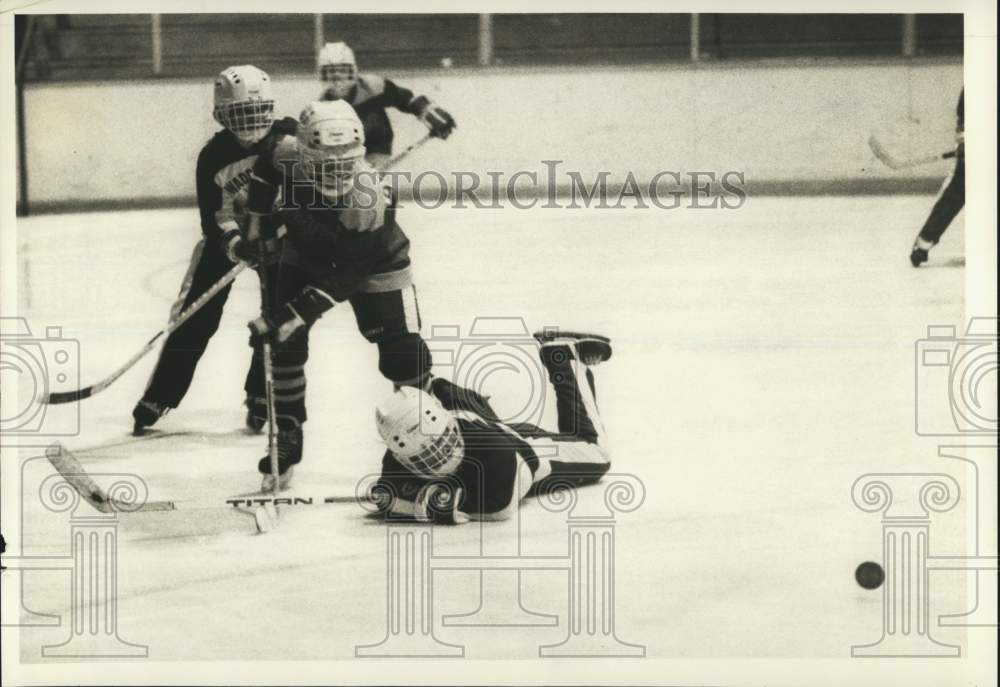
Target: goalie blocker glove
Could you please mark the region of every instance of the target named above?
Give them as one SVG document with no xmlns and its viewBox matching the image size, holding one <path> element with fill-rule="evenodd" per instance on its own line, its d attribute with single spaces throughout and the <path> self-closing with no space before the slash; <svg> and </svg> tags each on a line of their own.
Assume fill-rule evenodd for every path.
<svg viewBox="0 0 1000 687">
<path fill-rule="evenodd" d="M 275 343 L 283 343 L 310 326 L 324 313 L 335 305 L 334 298 L 319 289 L 309 286 L 293 299 L 268 316 L 263 315 L 248 323 L 251 334 L 251 345 L 255 345 L 268 336 Z"/>
<path fill-rule="evenodd" d="M 417 115 L 430 131 L 433 136 L 443 139 L 447 138 L 457 126 L 452 116 L 442 108 L 432 103 L 426 96 L 419 96 L 413 100 L 411 106 Z"/>
</svg>

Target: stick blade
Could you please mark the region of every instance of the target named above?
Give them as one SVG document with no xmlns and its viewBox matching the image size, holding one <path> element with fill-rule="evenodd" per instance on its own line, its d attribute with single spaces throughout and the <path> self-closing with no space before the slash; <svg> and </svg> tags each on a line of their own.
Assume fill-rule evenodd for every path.
<svg viewBox="0 0 1000 687">
<path fill-rule="evenodd" d="M 870 148 L 877 159 L 891 169 L 895 170 L 899 168 L 898 162 L 892 157 L 888 151 L 873 134 L 868 138 L 868 143 Z"/>
<path fill-rule="evenodd" d="M 279 522 L 279 515 L 276 506 L 270 502 L 254 509 L 253 514 L 258 533 L 263 534 L 269 533 L 275 529 Z"/>
<path fill-rule="evenodd" d="M 68 483 L 89 503 L 100 512 L 106 513 L 112 512 L 113 508 L 109 501 L 106 493 L 90 476 L 82 466 L 74 455 L 57 442 L 46 449 L 46 457 L 61 476 Z"/>
</svg>

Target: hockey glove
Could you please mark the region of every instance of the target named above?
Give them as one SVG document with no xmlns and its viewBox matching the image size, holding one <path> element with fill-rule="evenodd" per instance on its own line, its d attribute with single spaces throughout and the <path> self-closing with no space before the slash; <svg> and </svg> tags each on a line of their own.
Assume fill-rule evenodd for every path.
<svg viewBox="0 0 1000 687">
<path fill-rule="evenodd" d="M 429 521 L 439 525 L 454 525 L 463 524 L 471 520 L 467 514 L 458 509 L 463 495 L 463 489 L 438 483 L 430 483 L 420 491 L 416 498 L 417 514 L 417 519 L 423 521 Z"/>
<path fill-rule="evenodd" d="M 222 238 L 223 245 L 227 256 L 234 263 L 242 262 L 252 267 L 256 264 L 259 254 L 251 242 L 244 239 L 238 229 L 231 229 L 224 234 Z"/>
<path fill-rule="evenodd" d="M 287 232 L 285 226 L 280 226 L 274 231 L 268 232 L 272 235 L 265 239 L 252 240 L 245 238 L 240 230 L 234 229 L 225 232 L 222 237 L 222 244 L 227 255 L 233 263 L 244 262 L 252 267 L 273 264 L 280 260 L 282 248 L 282 239 Z"/>
<path fill-rule="evenodd" d="M 431 102 L 424 96 L 419 96 L 414 100 L 412 105 L 418 116 L 434 137 L 446 139 L 457 126 L 453 118 L 448 112 Z"/>
<path fill-rule="evenodd" d="M 327 310 L 333 307 L 335 302 L 328 294 L 314 287 L 306 287 L 298 296 L 268 316 L 263 315 L 248 323 L 251 334 L 250 345 L 255 346 L 268 338 L 272 343 L 284 343 L 309 327 Z"/>
</svg>

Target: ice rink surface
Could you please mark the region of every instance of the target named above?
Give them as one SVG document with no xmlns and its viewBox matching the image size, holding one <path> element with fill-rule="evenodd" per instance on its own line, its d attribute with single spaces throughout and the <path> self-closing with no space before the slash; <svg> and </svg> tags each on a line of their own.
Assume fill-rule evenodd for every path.
<svg viewBox="0 0 1000 687">
<path fill-rule="evenodd" d="M 438 354 L 437 374 L 452 377 L 446 352 L 463 353 L 433 334 L 450 325 L 467 334 L 476 318 L 522 318 L 529 328 L 556 326 L 597 331 L 613 338 L 614 358 L 596 370 L 598 398 L 613 450 L 612 472 L 634 474 L 646 488 L 643 505 L 616 518 L 616 633 L 625 642 L 645 645 L 649 657 L 843 657 L 881 634 L 881 591 L 865 591 L 853 581 L 858 562 L 882 559 L 879 515 L 860 512 L 850 500 L 853 480 L 867 472 L 950 472 L 964 485 L 965 476 L 937 456 L 935 440 L 914 434 L 914 347 L 930 323 L 963 326 L 964 260 L 961 217 L 919 271 L 908 265 L 909 247 L 932 202 L 929 196 L 752 198 L 738 210 L 400 210 L 399 221 L 410 236 L 425 334 Z M 127 641 L 148 645 L 151 660 L 350 658 L 359 644 L 378 643 L 386 633 L 386 528 L 353 503 L 288 511 L 280 527 L 267 536 L 255 535 L 251 519 L 231 511 L 123 515 L 118 530 L 118 632 Z M 79 377 L 85 385 L 110 373 L 164 324 L 199 234 L 197 210 L 193 209 L 39 216 L 19 220 L 20 302 L 37 338 L 50 325 L 80 342 Z M 80 432 L 64 441 L 90 472 L 141 475 L 154 499 L 220 499 L 257 488 L 266 439 L 242 433 L 243 378 L 249 359 L 245 322 L 255 316 L 256 276 L 242 274 L 185 401 L 141 441 L 129 437 L 132 407 L 143 391 L 155 354 L 104 392 L 77 405 L 50 408 L 46 422 L 72 423 L 78 411 Z M 305 460 L 297 471 L 297 488 L 349 496 L 359 478 L 378 470 L 380 455 L 372 409 L 391 389 L 377 371 L 376 349 L 361 338 L 346 303 L 324 317 L 311 332 Z M 559 626 L 460 628 L 441 625 L 441 616 L 471 612 L 478 606 L 479 576 L 470 570 L 434 573 L 435 633 L 442 641 L 465 644 L 468 658 L 526 658 L 566 636 L 566 573 L 524 572 L 521 603 L 526 610 L 558 616 Z M 517 521 L 435 529 L 435 554 L 516 551 L 565 555 L 567 518 L 527 500 Z M 53 471 L 36 450 L 23 449 L 23 555 L 62 555 L 69 550 L 67 518 L 39 505 L 38 484 Z M 71 604 L 67 572 L 24 575 L 24 604 L 35 612 L 66 615 Z M 524 406 L 524 371 L 497 369 L 482 382 L 503 415 Z M 949 572 L 934 591 L 932 614 L 965 611 L 964 576 Z M 965 541 L 960 509 L 936 518 L 934 545 L 950 551 Z M 65 640 L 66 626 L 23 630 L 22 659 L 39 660 L 39 646 Z M 497 609 L 513 607 L 512 585 L 491 590 Z M 939 641 L 960 640 L 960 629 L 934 628 Z M 581 490 L 580 500 L 603 498 L 600 486 Z"/>
</svg>

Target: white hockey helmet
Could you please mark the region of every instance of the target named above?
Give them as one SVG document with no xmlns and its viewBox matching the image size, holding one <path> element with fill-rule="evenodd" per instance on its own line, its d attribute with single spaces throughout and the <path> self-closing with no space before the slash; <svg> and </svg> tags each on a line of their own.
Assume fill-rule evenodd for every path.
<svg viewBox="0 0 1000 687">
<path fill-rule="evenodd" d="M 327 94 L 334 99 L 346 98 L 357 82 L 358 70 L 353 50 L 344 42 L 327 42 L 319 52 L 317 60 L 317 66 L 321 82 L 328 84 Z"/>
<path fill-rule="evenodd" d="M 464 455 L 464 442 L 455 416 L 445 409 L 436 398 L 424 391 L 411 387 L 402 387 L 376 408 L 376 423 L 381 438 L 395 458 L 407 469 L 418 475 L 430 478 L 444 476 L 455 472 Z"/>
<path fill-rule="evenodd" d="M 214 109 L 213 114 L 216 121 L 230 131 L 245 145 L 250 145 L 262 139 L 267 133 L 274 120 L 274 102 L 270 77 L 262 70 L 251 65 L 240 65 L 230 67 L 222 71 L 215 80 L 214 93 Z"/>
<path fill-rule="evenodd" d="M 327 197 L 334 199 L 344 196 L 351 190 L 358 164 L 363 162 L 365 154 L 364 127 L 352 106 L 343 101 L 316 101 L 307 106 L 300 115 L 296 138 L 302 173 L 310 181 Z"/>
</svg>

